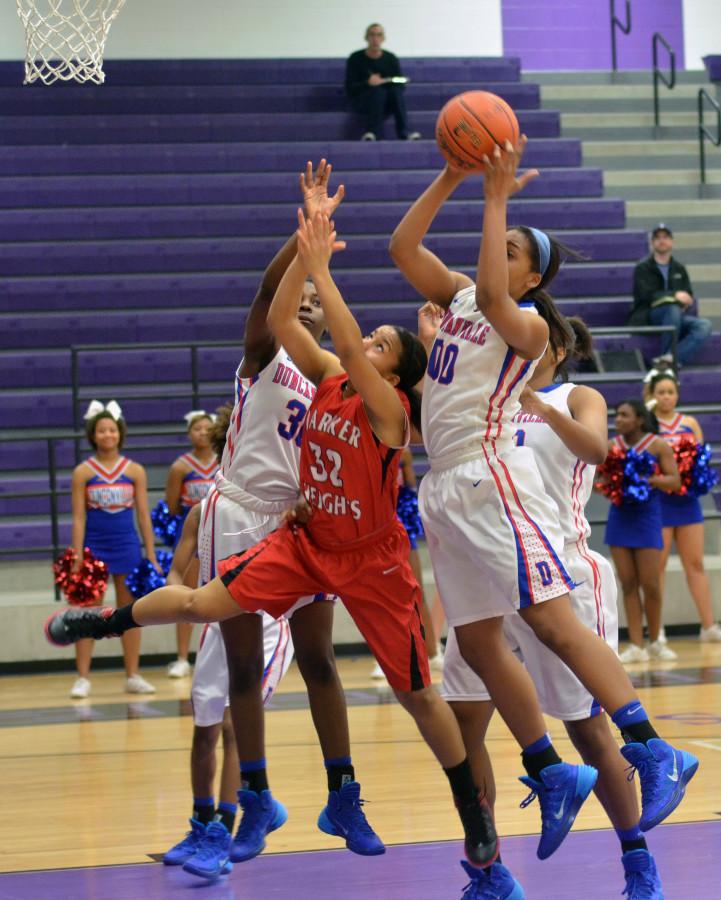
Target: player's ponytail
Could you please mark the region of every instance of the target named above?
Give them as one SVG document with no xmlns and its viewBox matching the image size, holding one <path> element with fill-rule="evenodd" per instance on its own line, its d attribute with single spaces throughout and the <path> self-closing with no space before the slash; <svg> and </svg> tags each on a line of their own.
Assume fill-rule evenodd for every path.
<svg viewBox="0 0 721 900">
<path fill-rule="evenodd" d="M 227 433 L 230 423 L 233 407 L 232 403 L 228 403 L 216 409 L 216 416 L 210 432 L 210 444 L 219 461 L 221 459 L 225 446 Z"/>
<path fill-rule="evenodd" d="M 425 348 L 417 336 L 408 330 L 400 326 L 393 326 L 399 338 L 401 345 L 401 355 L 395 374 L 399 376 L 398 388 L 406 395 L 410 406 L 410 417 L 412 425 L 419 431 L 421 426 L 421 396 L 415 386 L 424 378 L 427 362 L 427 356 Z"/>
</svg>

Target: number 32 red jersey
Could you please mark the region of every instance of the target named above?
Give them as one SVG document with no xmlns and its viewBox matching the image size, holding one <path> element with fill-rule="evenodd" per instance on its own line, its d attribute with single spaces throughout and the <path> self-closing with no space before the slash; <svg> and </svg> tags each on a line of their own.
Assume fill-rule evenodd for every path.
<svg viewBox="0 0 721 900">
<path fill-rule="evenodd" d="M 305 421 L 300 460 L 300 489 L 314 512 L 307 526 L 312 539 L 321 547 L 334 548 L 340 545 L 364 540 L 385 529 L 395 520 L 398 489 L 397 477 L 401 448 L 391 448 L 381 442 L 372 431 L 361 397 L 357 393 L 345 399 L 342 392 L 349 377 L 343 373 L 326 379 L 320 384 Z M 409 405 L 406 397 L 398 390 L 398 394 L 408 417 Z"/>
</svg>

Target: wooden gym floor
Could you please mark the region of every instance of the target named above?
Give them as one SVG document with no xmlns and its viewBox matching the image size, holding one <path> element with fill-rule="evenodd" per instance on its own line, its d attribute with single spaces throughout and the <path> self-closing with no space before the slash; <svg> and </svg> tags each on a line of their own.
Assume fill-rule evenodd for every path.
<svg viewBox="0 0 721 900">
<path fill-rule="evenodd" d="M 0 869 L 6 873 L 147 863 L 182 837 L 190 810 L 188 760 L 193 726 L 187 702 L 190 680 L 170 681 L 163 670 L 145 670 L 159 691 L 146 699 L 122 694 L 122 673 L 109 670 L 94 673 L 92 696 L 86 701 L 69 701 L 72 674 L 3 677 L 0 698 L 0 758 L 2 763 L 4 814 L 0 819 Z M 454 860 L 460 859 L 460 830 L 444 776 L 417 733 L 411 719 L 397 705 L 387 689 L 370 681 L 371 658 L 340 658 L 339 667 L 348 696 L 354 762 L 371 822 L 388 846 L 449 842 Z M 642 699 L 664 737 L 701 758 L 701 767 L 682 805 L 648 841 L 653 851 L 655 834 L 675 835 L 671 824 L 721 822 L 721 647 L 686 639 L 671 642 L 681 658 L 675 663 L 630 666 Z M 290 811 L 286 826 L 269 836 L 266 855 L 339 848 L 340 841 L 320 833 L 314 823 L 325 799 L 325 774 L 297 668 L 291 667 L 267 713 L 267 756 L 272 790 Z M 535 835 L 539 826 L 538 807 L 518 808 L 526 792 L 516 779 L 522 772 L 517 747 L 497 715 L 491 726 L 489 746 L 498 782 L 497 826 L 501 836 Z M 595 798 L 591 798 L 581 813 L 567 844 L 546 866 L 574 861 L 568 847 L 583 831 L 608 830 L 608 822 Z M 586 898 L 620 895 L 618 845 L 612 842 L 608 864 L 613 884 L 600 893 L 586 892 Z M 565 759 L 577 758 L 561 726 L 549 719 L 550 732 Z M 5 877 L 0 877 L 0 898 L 31 896 Z M 561 897 L 560 889 L 543 888 L 526 883 L 527 897 Z M 321 855 L 349 866 L 375 864 L 345 853 Z M 720 871 L 708 872 L 718 893 L 692 892 L 694 899 L 718 897 Z M 452 880 L 453 888 L 439 896 L 459 897 L 463 875 L 459 867 Z M 692 856 L 697 838 L 681 829 L 671 843 L 676 847 L 687 838 Z M 524 847 L 524 855 L 532 857 L 535 839 L 507 847 Z M 286 889 L 271 896 L 305 897 L 300 888 L 292 890 Z M 63 888 L 64 896 L 95 897 L 95 893 L 75 893 Z M 160 870 L 164 867 L 145 866 L 142 871 Z M 235 891 L 221 896 L 246 897 Z M 394 889 L 395 900 L 407 895 Z M 713 825 L 717 847 L 721 835 Z M 127 896 L 113 891 L 102 896 Z"/>
</svg>

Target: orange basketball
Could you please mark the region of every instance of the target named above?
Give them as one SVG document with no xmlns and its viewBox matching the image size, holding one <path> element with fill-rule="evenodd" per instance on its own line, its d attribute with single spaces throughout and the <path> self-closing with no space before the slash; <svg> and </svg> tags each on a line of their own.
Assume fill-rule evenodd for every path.
<svg viewBox="0 0 721 900">
<path fill-rule="evenodd" d="M 436 139 L 441 152 L 452 167 L 465 171 L 482 172 L 483 168 L 482 158 L 484 154 L 490 157 L 496 144 L 503 146 L 507 139 L 515 146 L 520 134 L 518 121 L 513 110 L 503 99 L 492 93 L 483 91 L 469 91 L 451 98 L 440 111 L 436 125 Z"/>
</svg>

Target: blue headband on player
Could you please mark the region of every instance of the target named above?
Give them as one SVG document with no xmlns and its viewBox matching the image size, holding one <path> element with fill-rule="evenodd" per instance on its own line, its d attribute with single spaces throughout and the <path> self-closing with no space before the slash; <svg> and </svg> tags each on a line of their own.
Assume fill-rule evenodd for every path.
<svg viewBox="0 0 721 900">
<path fill-rule="evenodd" d="M 529 229 L 533 235 L 539 252 L 540 275 L 544 276 L 550 263 L 551 249 L 550 239 L 546 233 L 531 226 Z"/>
</svg>

